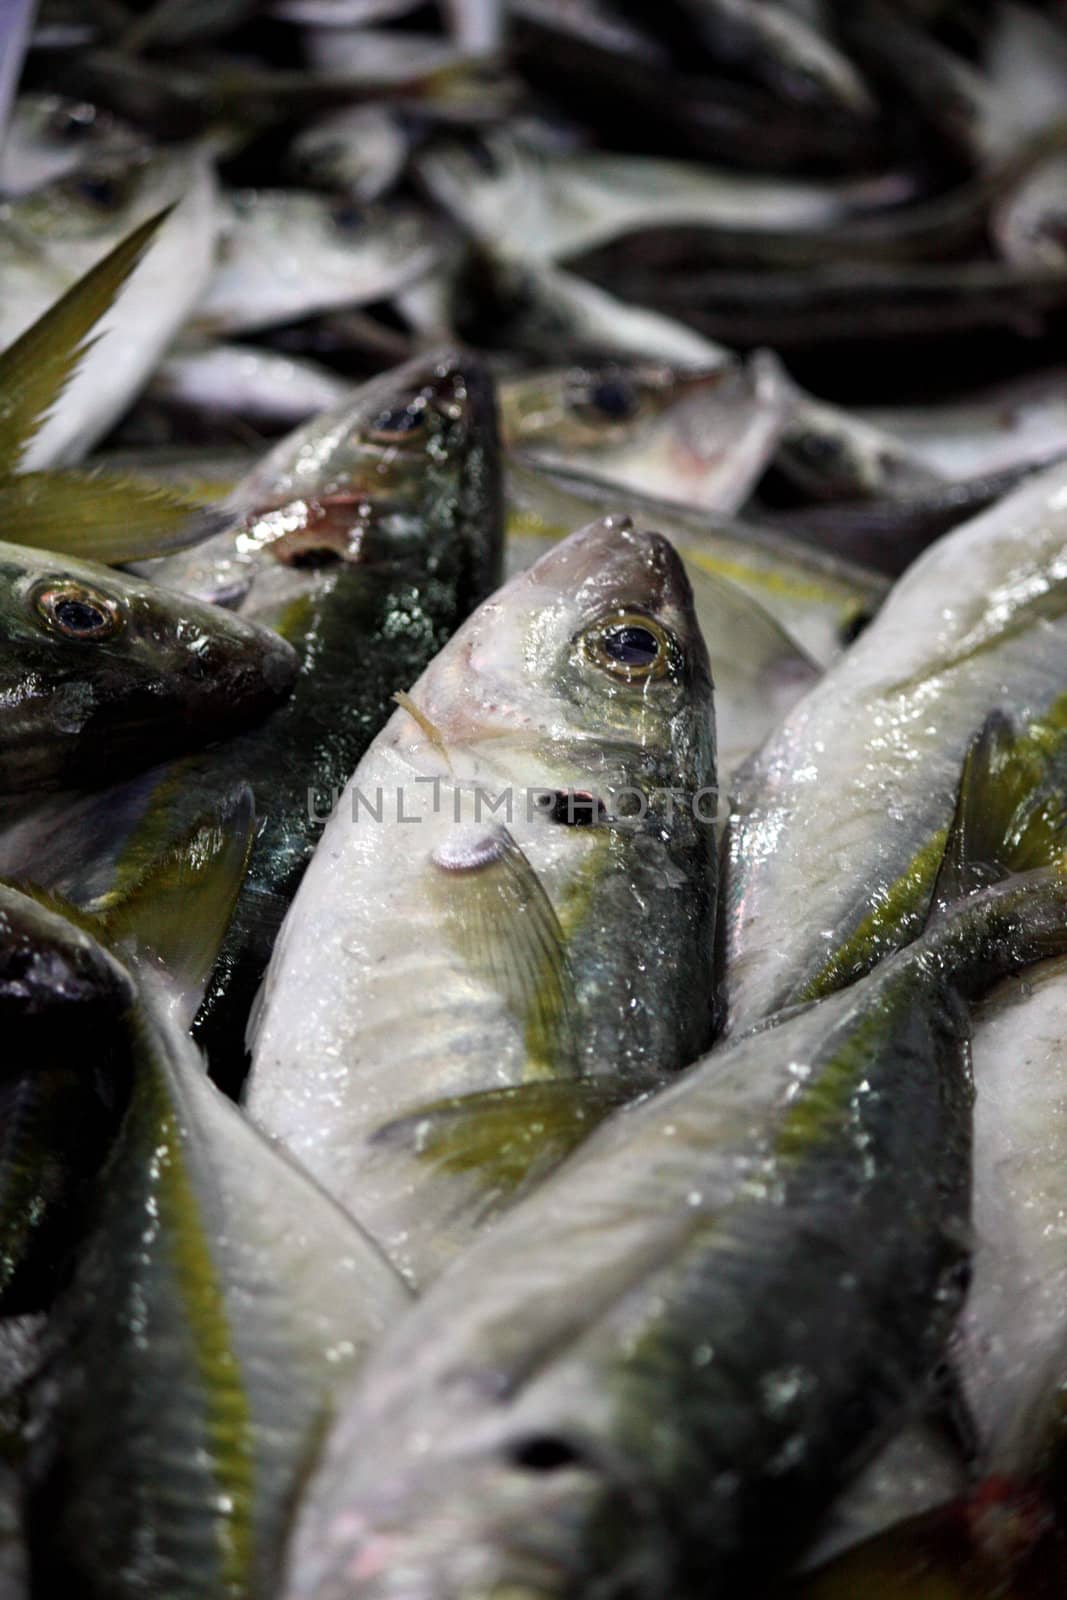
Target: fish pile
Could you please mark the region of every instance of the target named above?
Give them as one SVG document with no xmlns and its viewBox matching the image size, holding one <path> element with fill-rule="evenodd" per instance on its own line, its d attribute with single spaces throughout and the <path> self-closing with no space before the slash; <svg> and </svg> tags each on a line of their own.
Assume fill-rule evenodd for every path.
<svg viewBox="0 0 1067 1600">
<path fill-rule="evenodd" d="M 1067 1591 L 1067 365 L 1067 10 L 1053 0 L 426 0 L 10 0 L 0 13 L 0 1006 L 8 1065 L 0 1073 L 0 1600 L 1060 1600 Z"/>
</svg>

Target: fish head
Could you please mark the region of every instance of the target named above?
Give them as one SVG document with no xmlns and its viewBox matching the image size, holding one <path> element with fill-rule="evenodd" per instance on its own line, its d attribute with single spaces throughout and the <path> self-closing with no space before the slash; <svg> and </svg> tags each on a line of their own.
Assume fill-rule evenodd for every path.
<svg viewBox="0 0 1067 1600">
<path fill-rule="evenodd" d="M 12 196 L 25 193 L 103 156 L 132 154 L 143 143 L 134 132 L 117 121 L 110 113 L 88 101 L 65 98 L 50 94 L 30 93 L 20 96 L 14 107 L 2 164 L 5 192 Z"/>
<path fill-rule="evenodd" d="M 518 737 L 529 743 L 623 751 L 653 772 L 664 762 L 670 772 L 688 780 L 713 771 L 714 731 L 710 666 L 683 563 L 668 540 L 621 515 L 602 518 L 557 543 L 530 568 L 514 578 L 471 617 L 428 670 L 412 696 L 448 744 Z"/>
<path fill-rule="evenodd" d="M 410 559 L 424 566 L 441 556 L 435 546 L 456 548 L 470 569 L 472 598 L 486 591 L 500 561 L 502 506 L 494 385 L 487 368 L 476 356 L 446 352 L 416 359 L 359 387 L 350 401 L 303 426 L 276 447 L 240 485 L 235 498 L 240 507 L 252 507 L 234 541 L 238 558 L 246 563 L 312 568 Z"/>
<path fill-rule="evenodd" d="M 645 362 L 615 363 L 530 375 L 502 387 L 502 419 L 506 442 L 543 460 L 608 477 L 678 499 L 701 500 L 701 491 L 721 478 L 755 414 L 777 415 L 778 396 L 768 374 L 757 378 L 731 362 L 695 370 Z"/>
<path fill-rule="evenodd" d="M 185 158 L 162 151 L 104 150 L 84 165 L 13 202 L 10 209 L 11 222 L 50 248 L 86 247 L 100 253 L 107 244 L 124 236 L 134 225 L 180 196 L 189 181 L 189 163 Z M 77 255 L 74 259 L 82 266 L 90 259 Z"/>
<path fill-rule="evenodd" d="M 320 1471 L 312 1481 L 290 1550 L 284 1600 L 581 1600 L 589 1594 L 610 1597 L 670 1593 L 670 1551 L 655 1508 L 636 1489 L 623 1464 L 602 1462 L 571 1430 L 531 1431 L 516 1417 L 488 1419 L 475 1407 L 476 1421 L 465 1426 L 457 1417 L 452 1443 L 437 1441 L 422 1460 L 413 1434 L 410 1448 L 395 1436 L 375 1482 L 350 1458 L 348 1473 Z"/>
<path fill-rule="evenodd" d="M 261 717 L 286 694 L 295 676 L 297 660 L 291 647 L 269 630 L 112 569 L 18 546 L 0 545 L 0 795 L 25 797 L 56 789 L 87 789 L 218 739 Z"/>
</svg>

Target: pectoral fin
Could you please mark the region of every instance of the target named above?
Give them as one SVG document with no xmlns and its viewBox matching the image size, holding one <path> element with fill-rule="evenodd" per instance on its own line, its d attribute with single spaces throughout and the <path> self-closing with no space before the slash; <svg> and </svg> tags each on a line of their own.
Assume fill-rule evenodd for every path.
<svg viewBox="0 0 1067 1600">
<path fill-rule="evenodd" d="M 83 559 L 113 565 L 167 555 L 222 532 L 234 520 L 231 513 L 199 505 L 166 488 L 121 475 L 94 471 L 51 470 L 25 473 L 0 482 L 0 523 L 9 542 L 41 548 Z"/>
<path fill-rule="evenodd" d="M 1044 724 L 1034 724 L 1021 731 L 1000 711 L 992 711 L 971 745 L 963 765 L 954 818 L 948 836 L 934 895 L 934 906 L 942 910 L 969 894 L 1013 874 L 1051 865 L 1067 854 L 1067 733 Z"/>
<path fill-rule="evenodd" d="M 505 827 L 496 825 L 488 827 L 460 827 L 431 855 L 434 889 L 442 896 L 453 943 L 473 971 L 495 988 L 524 1031 L 530 1077 L 568 1077 L 577 1072 L 574 990 L 564 934 L 555 911 L 531 863 Z"/>
<path fill-rule="evenodd" d="M 542 1179 L 584 1141 L 609 1112 L 633 1096 L 633 1087 L 605 1077 L 533 1083 L 434 1102 L 383 1126 L 374 1136 L 373 1144 L 407 1148 L 422 1161 L 444 1175 L 477 1174 L 487 1191 L 499 1191 L 511 1198 L 521 1189 Z"/>
</svg>

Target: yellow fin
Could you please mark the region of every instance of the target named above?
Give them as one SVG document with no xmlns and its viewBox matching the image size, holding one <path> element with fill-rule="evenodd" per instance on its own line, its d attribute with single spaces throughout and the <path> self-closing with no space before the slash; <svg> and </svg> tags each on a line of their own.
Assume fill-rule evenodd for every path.
<svg viewBox="0 0 1067 1600">
<path fill-rule="evenodd" d="M 243 785 L 214 811 L 198 818 L 181 836 L 152 856 L 143 870 L 97 912 L 99 927 L 110 946 L 135 964 L 146 959 L 161 967 L 175 996 L 178 1015 L 184 1027 L 190 1025 L 231 920 L 250 857 L 254 830 L 254 804 L 251 789 Z"/>
<path fill-rule="evenodd" d="M 197 543 L 225 529 L 235 520 L 231 513 L 202 506 L 169 489 L 129 477 L 96 471 L 51 470 L 20 474 L 0 482 L 0 523 L 7 541 L 107 564 L 118 564 L 165 555 Z"/>
<path fill-rule="evenodd" d="M 1004 713 L 992 711 L 968 750 L 962 768 L 957 803 L 935 889 L 933 905 L 942 910 L 963 897 L 1011 875 L 1051 865 L 1067 855 L 1067 728 L 1045 720 L 1019 730 Z"/>
<path fill-rule="evenodd" d="M 0 355 L 0 477 L 16 473 L 24 451 L 64 389 L 93 340 L 92 329 L 108 311 L 173 207 L 168 206 L 137 227 L 51 306 Z"/>
<path fill-rule="evenodd" d="M 373 1144 L 409 1148 L 418 1158 L 444 1175 L 476 1174 L 486 1189 L 513 1199 L 517 1192 L 543 1179 L 581 1144 L 609 1112 L 633 1097 L 633 1088 L 603 1076 L 526 1084 L 433 1102 L 385 1125 L 374 1135 Z"/>
</svg>

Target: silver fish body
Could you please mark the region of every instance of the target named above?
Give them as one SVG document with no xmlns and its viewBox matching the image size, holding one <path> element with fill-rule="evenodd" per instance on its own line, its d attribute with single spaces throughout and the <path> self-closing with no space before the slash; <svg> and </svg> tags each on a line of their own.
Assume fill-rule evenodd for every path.
<svg viewBox="0 0 1067 1600">
<path fill-rule="evenodd" d="M 427 1280 L 473 1225 L 460 1202 L 451 1238 L 447 1204 L 425 1199 L 434 1164 L 418 1160 L 418 1110 L 460 1095 L 601 1075 L 635 1086 L 679 1068 L 708 1042 L 713 1024 L 710 941 L 715 875 L 714 734 L 707 660 L 681 564 L 665 540 L 608 518 L 557 545 L 474 614 L 422 677 L 365 757 L 329 820 L 276 947 L 257 1016 L 247 1108 L 259 1125 L 293 1152 L 419 1282 Z M 414 1149 L 384 1132 L 403 1117 L 413 1131 Z M 404 1025 L 415 993 L 422 1003 L 417 1034 Z M 642 666 L 614 658 L 631 650 L 649 657 Z"/>
<path fill-rule="evenodd" d="M 1067 683 L 1058 648 L 1064 622 L 1067 469 L 1055 466 L 931 547 L 896 586 L 878 617 L 839 663 L 792 712 L 744 777 L 728 827 L 725 939 L 727 1026 L 742 1029 L 792 1002 L 828 992 L 861 972 L 921 927 L 953 807 L 960 766 L 969 743 L 993 703 L 1032 724 L 1061 716 Z"/>
</svg>

